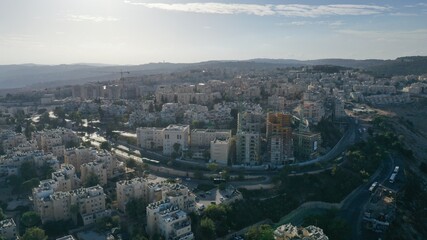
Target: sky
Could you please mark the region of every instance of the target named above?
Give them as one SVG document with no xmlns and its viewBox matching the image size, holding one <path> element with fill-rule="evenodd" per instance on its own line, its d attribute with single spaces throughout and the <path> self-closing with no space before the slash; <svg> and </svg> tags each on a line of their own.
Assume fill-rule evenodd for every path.
<svg viewBox="0 0 427 240">
<path fill-rule="evenodd" d="M 331 0 L 233 0 L 229 1 L 221 0 L 73 0 L 0 0 L 0 64 L 20 64 L 25 63 L 48 64 L 94 63 L 117 64 L 142 64 L 152 62 L 197 62 L 211 60 L 244 60 L 256 58 L 309 59 L 334 58 L 370 59 L 392 59 L 402 56 L 427 55 L 427 0 L 373 0 L 369 1 Z"/>
</svg>

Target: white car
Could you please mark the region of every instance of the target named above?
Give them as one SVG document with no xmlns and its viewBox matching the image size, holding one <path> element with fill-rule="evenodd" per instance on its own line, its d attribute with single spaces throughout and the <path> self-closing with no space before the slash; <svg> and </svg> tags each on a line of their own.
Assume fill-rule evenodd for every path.
<svg viewBox="0 0 427 240">
<path fill-rule="evenodd" d="M 372 192 L 378 184 L 378 182 L 375 182 L 370 186 L 369 191 L 371 191 Z"/>
</svg>

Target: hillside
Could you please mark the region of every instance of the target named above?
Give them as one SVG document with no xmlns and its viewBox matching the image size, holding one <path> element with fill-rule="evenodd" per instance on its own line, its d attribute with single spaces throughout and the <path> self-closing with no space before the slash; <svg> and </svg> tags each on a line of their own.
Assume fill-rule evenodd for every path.
<svg viewBox="0 0 427 240">
<path fill-rule="evenodd" d="M 376 76 L 383 77 L 387 77 L 399 75 L 409 75 L 413 74 L 418 75 L 427 73 L 427 57 L 423 56 L 417 56 L 415 57 L 402 57 L 395 60 L 388 60 L 383 62 L 382 64 L 368 67 L 365 69 L 371 72 Z"/>
<path fill-rule="evenodd" d="M 0 89 L 16 88 L 36 86 L 38 87 L 57 86 L 72 84 L 82 84 L 88 82 L 114 80 L 119 78 L 121 71 L 131 72 L 125 77 L 136 77 L 146 75 L 155 74 L 170 73 L 180 71 L 210 69 L 223 69 L 237 71 L 267 70 L 271 69 L 280 68 L 308 66 L 336 66 L 346 68 L 355 68 L 364 69 L 376 76 L 382 77 L 386 76 L 416 74 L 422 74 L 427 73 L 427 57 L 404 57 L 394 60 L 376 60 L 330 59 L 308 60 L 304 61 L 291 59 L 255 59 L 243 61 L 210 61 L 195 63 L 152 63 L 140 65 L 111 65 L 95 64 L 47 65 L 26 64 L 16 65 L 0 65 Z"/>
</svg>

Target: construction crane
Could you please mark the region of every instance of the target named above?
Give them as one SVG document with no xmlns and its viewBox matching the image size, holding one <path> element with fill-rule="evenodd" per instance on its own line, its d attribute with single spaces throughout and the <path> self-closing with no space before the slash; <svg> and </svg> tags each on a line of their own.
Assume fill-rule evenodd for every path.
<svg viewBox="0 0 427 240">
<path fill-rule="evenodd" d="M 130 73 L 129 71 L 124 71 L 122 70 L 119 72 L 121 76 L 120 80 L 122 80 L 123 82 L 124 78 L 123 75 L 127 73 L 127 74 L 131 74 Z"/>
</svg>

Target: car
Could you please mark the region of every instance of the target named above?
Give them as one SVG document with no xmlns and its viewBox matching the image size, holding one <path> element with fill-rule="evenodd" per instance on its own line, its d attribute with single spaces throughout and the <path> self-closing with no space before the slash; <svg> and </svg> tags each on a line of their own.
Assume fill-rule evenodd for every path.
<svg viewBox="0 0 427 240">
<path fill-rule="evenodd" d="M 203 193 L 201 193 L 200 196 L 201 198 L 205 198 L 207 196 Z"/>
<path fill-rule="evenodd" d="M 371 191 L 372 192 L 378 184 L 378 182 L 375 182 L 370 186 L 369 191 Z"/>
<path fill-rule="evenodd" d="M 399 172 L 399 168 L 401 167 L 397 166 L 393 169 L 395 170 L 392 172 L 397 174 Z"/>
<path fill-rule="evenodd" d="M 189 181 L 192 179 L 188 177 L 184 180 Z"/>
</svg>

